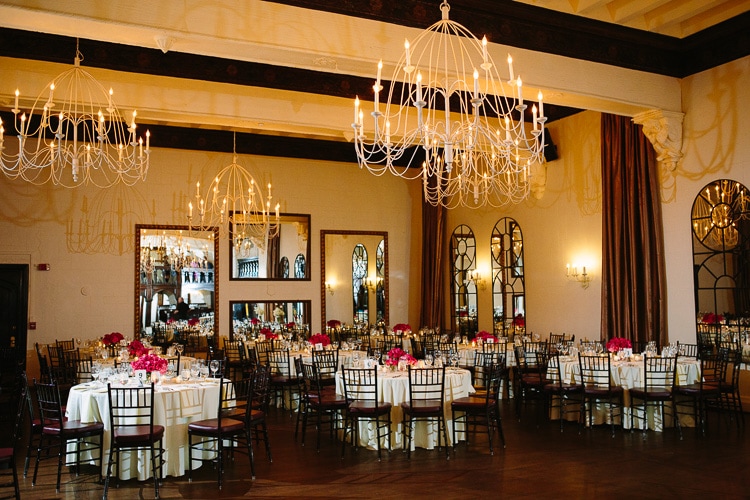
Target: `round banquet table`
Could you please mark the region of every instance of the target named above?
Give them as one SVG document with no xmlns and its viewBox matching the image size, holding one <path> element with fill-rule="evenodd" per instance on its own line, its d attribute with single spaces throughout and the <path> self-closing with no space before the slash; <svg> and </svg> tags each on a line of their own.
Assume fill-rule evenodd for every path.
<svg viewBox="0 0 750 500">
<path fill-rule="evenodd" d="M 181 476 L 185 474 L 189 461 L 188 435 L 187 427 L 190 422 L 216 417 L 219 403 L 219 380 L 208 379 L 204 382 L 156 384 L 154 402 L 154 423 L 165 427 L 162 445 L 165 449 L 163 476 Z M 71 389 L 66 406 L 66 415 L 69 420 L 80 420 L 84 422 L 104 422 L 104 435 L 102 469 L 102 474 L 106 474 L 111 435 L 108 390 L 103 384 L 88 383 L 75 386 Z M 120 478 L 124 480 L 135 478 L 145 480 L 151 477 L 150 452 L 143 450 L 136 453 L 121 452 Z M 194 468 L 199 468 L 202 462 L 193 461 Z"/>
<path fill-rule="evenodd" d="M 408 372 L 399 372 L 383 371 L 381 366 L 378 372 L 377 384 L 380 401 L 392 403 L 391 420 L 391 443 L 392 449 L 399 449 L 404 448 L 402 428 L 403 413 L 400 404 L 409 400 L 409 383 Z M 451 401 L 468 395 L 475 392 L 471 382 L 471 375 L 469 371 L 461 368 L 446 368 L 445 385 L 445 399 L 444 414 L 448 439 L 452 440 L 452 415 L 450 405 Z M 438 431 L 436 423 L 419 421 L 415 423 L 415 431 L 412 443 L 412 449 L 416 447 L 432 449 L 437 445 Z M 359 428 L 359 445 L 371 449 L 378 449 L 377 433 L 373 425 L 368 422 L 361 422 Z M 344 385 L 340 370 L 336 375 L 336 393 L 344 395 Z M 389 442 L 384 436 L 381 445 L 385 448 Z"/>
</svg>

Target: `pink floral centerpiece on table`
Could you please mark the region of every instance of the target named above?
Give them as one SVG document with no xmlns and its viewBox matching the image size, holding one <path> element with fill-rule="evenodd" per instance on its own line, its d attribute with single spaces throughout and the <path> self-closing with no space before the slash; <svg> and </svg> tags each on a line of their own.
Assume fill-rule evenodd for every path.
<svg viewBox="0 0 750 500">
<path fill-rule="evenodd" d="M 268 340 L 277 339 L 278 335 L 274 333 L 273 333 L 271 329 L 267 327 L 261 328 L 261 329 L 259 333 L 263 335 L 264 335 L 265 339 Z"/>
<path fill-rule="evenodd" d="M 475 340 L 479 341 L 480 340 L 480 338 L 483 343 L 487 343 L 489 339 L 493 339 L 490 341 L 494 343 L 498 342 L 498 341 L 497 337 L 493 335 L 486 331 L 479 331 L 475 336 Z"/>
<path fill-rule="evenodd" d="M 720 324 L 724 322 L 724 318 L 722 315 L 713 313 L 714 312 L 710 312 L 703 315 L 701 319 L 702 323 L 707 324 Z"/>
<path fill-rule="evenodd" d="M 392 327 L 393 332 L 397 332 L 410 333 L 412 330 L 409 324 L 400 323 L 395 325 Z"/>
<path fill-rule="evenodd" d="M 121 333 L 117 332 L 113 332 L 106 335 L 102 338 L 102 344 L 107 345 L 115 345 L 125 338 Z"/>
<path fill-rule="evenodd" d="M 146 354 L 131 362 L 131 368 L 134 370 L 145 370 L 148 374 L 157 371 L 162 374 L 166 373 L 168 364 L 166 359 L 160 357 L 152 354 Z"/>
<path fill-rule="evenodd" d="M 313 346 L 319 343 L 325 347 L 331 344 L 331 341 L 328 335 L 318 333 L 311 335 L 308 340 Z"/>
<path fill-rule="evenodd" d="M 144 346 L 139 340 L 133 340 L 128 346 L 128 352 L 130 356 L 135 357 L 139 357 L 148 354 L 149 349 Z"/>
<path fill-rule="evenodd" d="M 259 319 L 254 317 L 250 321 L 253 326 L 257 326 L 260 322 L 260 320 Z"/>
<path fill-rule="evenodd" d="M 630 340 L 625 338 L 619 337 L 614 337 L 607 342 L 606 347 L 608 352 L 613 353 L 618 352 L 623 349 L 628 349 L 632 348 L 632 344 Z"/>
<path fill-rule="evenodd" d="M 400 348 L 394 348 L 387 352 L 387 358 L 384 365 L 393 367 L 398 366 L 399 360 L 404 360 L 408 364 L 413 366 L 417 364 L 417 360 L 412 356 Z"/>
</svg>

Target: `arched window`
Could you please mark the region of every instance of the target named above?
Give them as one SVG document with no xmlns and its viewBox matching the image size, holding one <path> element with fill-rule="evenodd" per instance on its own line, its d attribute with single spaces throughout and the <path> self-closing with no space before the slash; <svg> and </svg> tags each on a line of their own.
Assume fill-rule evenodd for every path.
<svg viewBox="0 0 750 500">
<path fill-rule="evenodd" d="M 477 331 L 478 324 L 477 305 L 477 289 L 474 274 L 476 270 L 476 242 L 473 231 L 466 225 L 460 225 L 453 231 L 450 242 L 450 250 L 452 271 L 451 294 L 453 298 L 453 304 L 451 310 L 451 323 L 455 333 L 472 337 Z"/>
<path fill-rule="evenodd" d="M 353 308 L 355 320 L 367 324 L 369 320 L 368 313 L 368 293 L 366 280 L 368 273 L 368 256 L 366 248 L 361 244 L 357 244 L 352 254 L 352 276 Z"/>
<path fill-rule="evenodd" d="M 726 324 L 726 329 L 735 330 L 750 320 L 750 202 L 747 188 L 739 182 L 722 178 L 706 185 L 695 198 L 692 209 L 692 221 L 695 297 L 698 333 L 720 332 L 721 324 Z"/>
<path fill-rule="evenodd" d="M 506 217 L 499 220 L 493 228 L 491 239 L 492 274 L 493 312 L 494 332 L 502 336 L 509 336 L 515 333 L 521 333 L 525 331 L 526 320 L 525 307 L 525 290 L 523 244 L 523 236 L 519 225 L 514 219 Z"/>
</svg>

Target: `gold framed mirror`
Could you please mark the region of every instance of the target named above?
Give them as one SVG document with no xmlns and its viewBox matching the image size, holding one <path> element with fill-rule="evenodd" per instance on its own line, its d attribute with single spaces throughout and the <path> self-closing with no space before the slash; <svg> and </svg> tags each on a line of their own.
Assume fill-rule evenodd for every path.
<svg viewBox="0 0 750 500">
<path fill-rule="evenodd" d="M 230 225 L 230 280 L 259 280 L 263 281 L 290 280 L 306 281 L 311 279 L 310 268 L 310 214 L 290 214 L 281 213 L 279 217 L 278 231 L 273 231 L 273 235 L 263 230 L 263 224 L 254 224 L 250 218 L 244 223 L 238 223 L 243 218 L 238 214 L 234 214 L 234 223 Z"/>
<path fill-rule="evenodd" d="M 327 320 L 337 320 L 343 323 L 353 323 L 355 318 L 366 324 L 389 323 L 389 274 L 388 251 L 388 233 L 376 231 L 349 231 L 321 230 L 321 332 L 325 332 Z"/>
<path fill-rule="evenodd" d="M 280 328 L 289 328 L 289 323 L 294 323 L 296 329 L 309 331 L 311 316 L 311 300 L 278 300 L 270 301 L 248 300 L 229 301 L 229 310 L 232 323 L 232 333 L 237 333 L 247 334 L 253 323 L 265 326 L 267 325 L 273 329 L 278 326 Z"/>
<path fill-rule="evenodd" d="M 219 270 L 218 245 L 219 232 L 217 228 L 205 231 L 189 231 L 187 226 L 161 225 L 145 225 L 137 224 L 135 234 L 135 336 L 152 336 L 168 323 L 176 322 L 188 325 L 190 330 L 205 336 L 218 332 L 218 316 L 216 308 L 219 296 L 218 274 Z"/>
</svg>

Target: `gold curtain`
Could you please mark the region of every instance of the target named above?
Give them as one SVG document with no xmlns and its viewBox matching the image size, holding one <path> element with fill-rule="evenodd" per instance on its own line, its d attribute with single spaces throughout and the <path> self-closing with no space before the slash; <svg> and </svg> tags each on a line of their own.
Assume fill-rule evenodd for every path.
<svg viewBox="0 0 750 500">
<path fill-rule="evenodd" d="M 445 208 L 441 206 L 433 206 L 422 198 L 422 269 L 420 326 L 439 327 L 444 330 L 444 316 L 442 312 L 444 307 L 443 292 L 442 288 L 444 273 L 442 246 L 445 230 Z M 434 182 L 434 177 L 429 181 Z"/>
<path fill-rule="evenodd" d="M 668 342 L 666 322 L 666 301 L 663 236 L 657 165 L 653 147 L 643 133 L 641 127 L 627 117 L 602 114 L 602 195 L 603 201 L 602 298 L 601 334 L 603 339 L 622 337 L 641 343 L 653 340 L 662 346 Z"/>
</svg>

